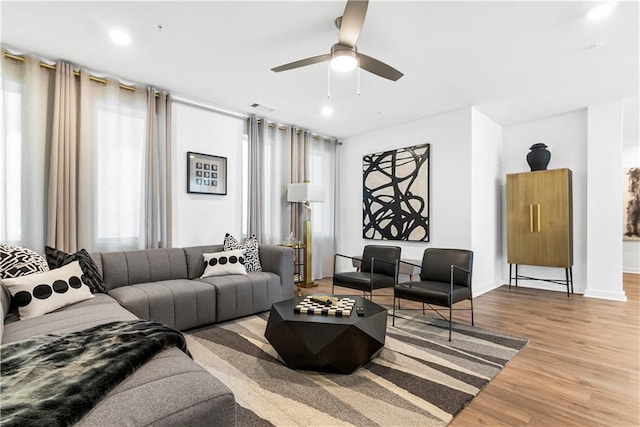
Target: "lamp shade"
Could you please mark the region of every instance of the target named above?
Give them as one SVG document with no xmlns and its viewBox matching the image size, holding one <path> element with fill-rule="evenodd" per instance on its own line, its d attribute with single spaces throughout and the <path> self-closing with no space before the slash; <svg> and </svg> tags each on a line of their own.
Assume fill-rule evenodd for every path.
<svg viewBox="0 0 640 427">
<path fill-rule="evenodd" d="M 306 182 L 304 183 L 296 183 L 288 184 L 287 195 L 287 202 L 324 202 L 324 187 Z"/>
</svg>

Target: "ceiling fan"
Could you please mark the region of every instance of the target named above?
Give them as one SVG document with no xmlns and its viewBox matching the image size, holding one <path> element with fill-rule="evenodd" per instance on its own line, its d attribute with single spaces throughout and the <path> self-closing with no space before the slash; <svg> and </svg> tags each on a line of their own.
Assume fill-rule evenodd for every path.
<svg viewBox="0 0 640 427">
<path fill-rule="evenodd" d="M 349 71 L 358 66 L 363 69 L 384 78 L 394 81 L 399 79 L 404 75 L 400 71 L 374 58 L 358 52 L 356 44 L 361 32 L 364 22 L 368 5 L 368 0 L 348 0 L 343 15 L 335 19 L 335 24 L 339 31 L 338 42 L 331 47 L 330 53 L 307 58 L 272 68 L 271 70 L 275 72 L 285 71 L 330 60 L 331 68 L 338 71 Z"/>
</svg>

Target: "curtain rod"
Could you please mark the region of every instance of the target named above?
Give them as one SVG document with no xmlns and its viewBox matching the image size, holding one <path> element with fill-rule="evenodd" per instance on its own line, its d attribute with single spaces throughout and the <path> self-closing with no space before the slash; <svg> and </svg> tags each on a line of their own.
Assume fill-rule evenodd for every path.
<svg viewBox="0 0 640 427">
<path fill-rule="evenodd" d="M 279 130 L 286 130 L 288 127 L 284 125 L 279 125 L 275 123 L 267 121 L 264 119 L 258 119 L 257 122 L 260 123 L 266 123 L 268 127 L 272 128 L 276 128 Z M 315 140 L 322 140 L 325 142 L 332 142 L 335 140 L 338 144 L 337 138 L 333 138 L 316 134 L 310 132 L 311 134 L 311 138 Z M 303 132 L 303 130 L 298 129 L 295 134 L 299 134 Z M 288 126 L 292 128 L 295 126 Z"/>
<path fill-rule="evenodd" d="M 242 119 L 249 119 L 247 115 L 237 113 L 205 105 L 201 103 L 174 96 L 173 101 L 179 102 L 184 104 L 202 108 Z M 336 138 L 332 138 L 311 133 L 311 138 L 315 140 L 322 140 L 326 142 L 331 142 L 334 140 L 341 145 L 341 144 Z M 14 55 L 3 50 L 3 56 L 6 58 L 24 62 L 25 58 L 24 56 Z M 54 65 L 40 61 L 39 65 L 43 68 L 54 71 L 58 68 Z M 89 80 L 106 85 L 108 80 L 90 75 L 89 75 Z M 132 92 L 139 90 L 134 86 L 119 84 L 119 88 Z M 286 130 L 287 126 L 278 125 L 268 122 L 266 122 L 269 127 L 278 127 L 279 130 Z M 80 73 L 78 71 L 74 71 L 74 76 L 79 77 Z M 297 130 L 296 133 L 300 134 L 302 130 Z M 258 122 L 261 122 L 265 119 L 259 119 Z"/>
<path fill-rule="evenodd" d="M 7 52 L 3 52 L 3 56 L 6 58 L 24 62 L 25 58 L 22 56 L 14 55 Z M 107 84 L 107 80 L 102 78 L 96 77 L 90 74 L 89 80 L 99 83 L 103 84 Z M 56 66 L 40 61 L 39 63 L 40 67 L 51 70 L 56 70 Z M 138 90 L 135 86 L 131 86 L 122 84 L 118 84 L 120 88 L 132 92 Z M 74 76 L 78 77 L 81 74 L 77 71 L 74 71 Z"/>
<path fill-rule="evenodd" d="M 245 114 L 238 113 L 218 107 L 212 106 L 201 102 L 190 100 L 186 98 L 177 95 L 173 95 L 172 100 L 179 103 L 214 112 L 243 120 L 247 119 L 249 116 Z"/>
</svg>

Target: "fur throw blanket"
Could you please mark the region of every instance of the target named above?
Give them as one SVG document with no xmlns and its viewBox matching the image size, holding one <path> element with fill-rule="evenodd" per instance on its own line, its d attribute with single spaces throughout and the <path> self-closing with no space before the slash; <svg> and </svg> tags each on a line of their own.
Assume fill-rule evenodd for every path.
<svg viewBox="0 0 640 427">
<path fill-rule="evenodd" d="M 9 344 L 0 346 L 1 361 L 0 398 L 1 405 L 0 426 L 64 426 L 74 424 L 118 384 L 137 369 L 166 348 L 176 346 L 189 355 L 184 337 L 180 332 L 159 323 L 141 320 L 108 323 L 65 335 L 48 334 Z"/>
</svg>

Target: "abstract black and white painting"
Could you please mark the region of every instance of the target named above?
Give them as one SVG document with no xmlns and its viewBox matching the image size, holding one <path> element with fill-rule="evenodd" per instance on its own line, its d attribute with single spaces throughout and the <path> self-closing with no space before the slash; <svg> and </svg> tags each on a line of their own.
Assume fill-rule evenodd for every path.
<svg viewBox="0 0 640 427">
<path fill-rule="evenodd" d="M 635 168 L 629 168 L 624 170 L 623 179 L 623 192 L 624 196 L 623 200 L 624 204 L 623 209 L 623 240 L 640 240 L 640 167 Z"/>
<path fill-rule="evenodd" d="M 415 241 L 429 241 L 429 171 L 430 143 L 371 154 L 363 156 L 363 238 L 368 239 Z"/>
</svg>

